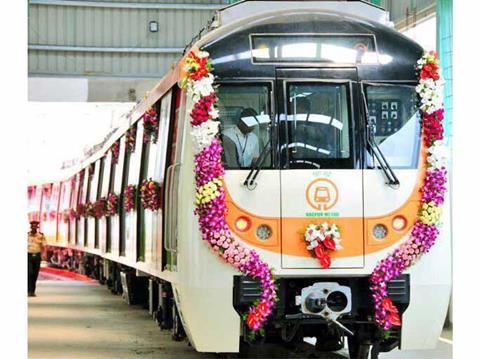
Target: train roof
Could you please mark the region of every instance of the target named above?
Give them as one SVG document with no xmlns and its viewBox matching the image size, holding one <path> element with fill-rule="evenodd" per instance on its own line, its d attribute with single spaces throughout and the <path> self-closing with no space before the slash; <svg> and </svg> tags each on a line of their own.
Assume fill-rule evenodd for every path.
<svg viewBox="0 0 480 359">
<path fill-rule="evenodd" d="M 274 77 L 275 68 L 283 66 L 298 67 L 316 67 L 349 66 L 358 68 L 359 81 L 416 81 L 414 65 L 423 52 L 420 45 L 386 25 L 388 21 L 383 17 L 384 11 L 359 1 L 352 1 L 339 7 L 338 2 L 328 1 L 315 1 L 313 2 L 302 2 L 303 6 L 298 7 L 285 6 L 260 12 L 247 12 L 247 16 L 228 23 L 207 34 L 197 42 L 196 47 L 200 47 L 210 52 L 215 68 L 215 74 L 221 78 L 238 78 L 240 71 L 243 77 Z M 260 65 L 252 62 L 252 34 L 301 35 L 340 35 L 349 36 L 356 35 L 374 37 L 376 60 L 372 62 L 341 64 L 333 62 L 285 63 L 265 63 Z M 254 1 L 250 3 L 265 3 L 265 1 Z M 221 10 L 218 21 L 222 21 Z"/>
</svg>

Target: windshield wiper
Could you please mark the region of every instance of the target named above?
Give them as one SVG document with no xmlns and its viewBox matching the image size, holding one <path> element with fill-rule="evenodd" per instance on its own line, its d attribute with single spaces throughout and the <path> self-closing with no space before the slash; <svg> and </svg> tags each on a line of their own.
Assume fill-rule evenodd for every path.
<svg viewBox="0 0 480 359">
<path fill-rule="evenodd" d="M 256 161 L 253 163 L 247 176 L 243 183 L 243 185 L 247 187 L 250 191 L 251 190 L 255 189 L 257 185 L 256 181 L 255 181 L 261 169 L 264 162 L 267 157 L 268 151 L 271 146 L 271 137 L 268 143 L 263 147 L 262 151 Z"/>
<path fill-rule="evenodd" d="M 366 142 L 372 154 L 377 160 L 379 164 L 387 179 L 386 184 L 393 188 L 397 188 L 400 186 L 400 182 L 377 144 L 374 139 L 375 129 L 375 124 L 369 118 L 369 112 L 365 92 L 364 94 L 363 85 L 361 89 L 365 113 L 367 121 L 367 137 Z"/>
</svg>

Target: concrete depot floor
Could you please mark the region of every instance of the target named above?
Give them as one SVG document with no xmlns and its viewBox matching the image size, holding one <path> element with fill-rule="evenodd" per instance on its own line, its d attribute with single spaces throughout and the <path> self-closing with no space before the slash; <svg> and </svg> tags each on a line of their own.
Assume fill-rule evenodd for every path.
<svg viewBox="0 0 480 359">
<path fill-rule="evenodd" d="M 161 331 L 145 310 L 137 306 L 128 306 L 120 296 L 111 295 L 106 287 L 93 283 L 65 279 L 49 274 L 40 274 L 36 297 L 28 299 L 29 307 L 28 311 L 29 321 L 28 334 L 29 358 L 59 358 L 63 359 L 90 358 L 158 358 L 162 359 L 219 358 L 215 355 L 198 353 L 184 342 L 172 342 L 169 331 Z M 452 344 L 440 340 L 436 350 L 431 351 L 393 352 L 381 354 L 380 358 L 391 359 L 448 359 L 452 357 Z M 303 354 L 282 353 L 274 354 L 276 350 L 266 349 L 267 354 L 263 351 L 251 357 L 293 357 L 298 358 L 307 357 Z M 334 354 L 326 355 L 314 355 L 320 358 L 348 358 L 346 349 Z"/>
</svg>

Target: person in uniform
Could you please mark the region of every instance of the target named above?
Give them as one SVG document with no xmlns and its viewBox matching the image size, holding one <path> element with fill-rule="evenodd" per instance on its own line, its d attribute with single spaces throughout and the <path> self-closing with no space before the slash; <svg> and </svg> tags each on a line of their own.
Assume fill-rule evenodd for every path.
<svg viewBox="0 0 480 359">
<path fill-rule="evenodd" d="M 30 223 L 31 229 L 28 233 L 28 297 L 35 297 L 36 283 L 38 276 L 43 252 L 44 252 L 46 242 L 44 234 L 38 231 L 39 223 L 38 221 L 31 221 Z"/>
<path fill-rule="evenodd" d="M 229 153 L 224 156 L 229 168 L 234 168 L 229 164 L 233 162 L 231 159 L 229 161 L 228 155 L 232 156 L 232 150 L 228 148 L 235 146 L 237 152 L 234 160 L 237 161 L 240 168 L 246 168 L 251 166 L 259 156 L 259 141 L 257 135 L 250 129 L 245 128 L 244 126 L 240 125 L 240 120 L 244 117 L 253 117 L 257 116 L 256 111 L 251 108 L 246 108 L 241 113 L 237 126 L 225 130 L 222 134 L 224 143 L 228 146 L 224 150 Z"/>
</svg>

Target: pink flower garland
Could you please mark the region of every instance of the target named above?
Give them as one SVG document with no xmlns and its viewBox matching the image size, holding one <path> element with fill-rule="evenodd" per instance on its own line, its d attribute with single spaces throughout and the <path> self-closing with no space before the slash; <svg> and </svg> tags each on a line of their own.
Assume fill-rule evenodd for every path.
<svg viewBox="0 0 480 359">
<path fill-rule="evenodd" d="M 277 300 L 276 289 L 272 271 L 265 262 L 260 259 L 257 252 L 248 248 L 234 238 L 226 222 L 225 190 L 223 184 L 224 168 L 221 157 L 223 148 L 218 136 L 218 112 L 214 106 L 217 98 L 213 85 L 214 78 L 211 72 L 211 63 L 206 52 L 190 52 L 185 63 L 185 68 L 187 75 L 181 83 L 195 102 L 190 113 L 193 139 L 196 148 L 200 148 L 194 159 L 195 165 L 194 169 L 197 192 L 196 197 L 197 206 L 195 213 L 198 217 L 199 225 L 202 239 L 208 243 L 213 252 L 218 254 L 224 261 L 237 268 L 246 275 L 259 280 L 262 291 L 260 299 L 254 303 L 243 317 L 253 334 L 260 332 L 271 314 Z"/>
<path fill-rule="evenodd" d="M 378 263 L 370 277 L 372 295 L 375 307 L 375 322 L 386 331 L 394 325 L 399 326 L 401 322 L 397 309 L 388 296 L 387 283 L 400 276 L 402 272 L 418 260 L 421 255 L 427 253 L 435 242 L 439 234 L 439 221 L 446 188 L 446 169 L 436 155 L 442 145 L 440 141 L 443 137 L 443 109 L 439 93 L 440 81 L 438 59 L 435 53 L 431 52 L 424 55 L 418 62 L 417 70 L 419 75 L 419 84 L 416 89 L 420 99 L 420 109 L 422 121 L 423 138 L 429 154 L 426 160 L 427 171 L 421 191 L 422 195 L 422 202 L 418 218 L 413 227 L 412 232 L 408 240 L 395 249 L 393 253 Z"/>
</svg>

